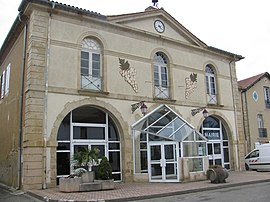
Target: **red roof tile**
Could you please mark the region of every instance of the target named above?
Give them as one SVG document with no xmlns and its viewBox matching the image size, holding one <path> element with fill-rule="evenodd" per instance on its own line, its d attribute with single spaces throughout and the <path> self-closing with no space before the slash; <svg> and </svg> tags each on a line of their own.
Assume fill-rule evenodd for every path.
<svg viewBox="0 0 270 202">
<path fill-rule="evenodd" d="M 240 89 L 245 90 L 246 90 L 252 86 L 262 78 L 262 77 L 267 76 L 269 79 L 270 77 L 268 72 L 264 72 L 264 73 L 259 74 L 248 78 L 243 80 L 238 81 L 238 85 Z"/>
</svg>

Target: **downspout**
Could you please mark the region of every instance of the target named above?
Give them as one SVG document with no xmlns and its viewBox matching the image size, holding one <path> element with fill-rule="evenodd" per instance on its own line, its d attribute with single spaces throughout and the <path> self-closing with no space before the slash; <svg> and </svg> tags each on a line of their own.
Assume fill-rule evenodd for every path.
<svg viewBox="0 0 270 202">
<path fill-rule="evenodd" d="M 18 156 L 18 180 L 17 189 L 22 189 L 23 179 L 23 132 L 22 134 L 23 128 L 23 103 L 24 91 L 25 71 L 26 57 L 26 53 L 27 37 L 28 27 L 27 23 L 22 21 L 21 18 L 22 13 L 19 13 L 19 21 L 25 24 L 24 27 L 24 35 L 23 54 L 21 72 L 22 77 L 21 80 L 21 91 L 19 103 L 19 129 Z"/>
<path fill-rule="evenodd" d="M 234 156 L 238 159 L 236 159 L 236 164 L 237 162 L 236 168 L 240 170 L 239 153 L 239 134 L 237 120 L 237 108 L 235 102 L 234 95 L 232 95 L 233 99 L 233 103 L 234 113 L 235 119 L 236 135 L 237 144 L 236 147 L 237 155 Z M 234 94 L 233 80 L 232 75 L 232 64 L 231 66 L 232 62 L 233 62 L 237 61 L 235 57 L 234 59 L 229 62 L 230 72 L 231 81 L 231 85 L 232 93 Z"/>
<path fill-rule="evenodd" d="M 48 138 L 47 129 L 47 123 L 48 103 L 48 75 L 49 67 L 50 53 L 51 33 L 51 27 L 52 15 L 52 11 L 55 7 L 55 2 L 52 2 L 52 8 L 50 13 L 49 14 L 48 30 L 47 35 L 47 48 L 45 72 L 44 71 L 45 86 L 44 105 L 44 116 L 43 127 L 44 125 L 43 132 L 43 170 L 42 185 L 42 189 L 46 189 L 47 187 L 47 156 L 48 158 L 47 151 L 47 142 Z"/>
</svg>

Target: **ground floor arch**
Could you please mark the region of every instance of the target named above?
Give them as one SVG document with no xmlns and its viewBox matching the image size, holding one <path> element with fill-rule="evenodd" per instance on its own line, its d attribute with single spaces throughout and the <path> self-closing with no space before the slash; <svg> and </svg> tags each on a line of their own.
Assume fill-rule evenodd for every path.
<svg viewBox="0 0 270 202">
<path fill-rule="evenodd" d="M 210 116 L 206 118 L 205 119 L 201 126 L 200 131 L 207 139 L 207 154 L 209 158 L 209 165 L 220 165 L 225 168 L 230 170 L 232 168 L 231 164 L 230 155 L 230 139 L 229 130 L 226 126 L 226 124 L 223 119 L 220 118 L 216 116 Z"/>
<path fill-rule="evenodd" d="M 113 176 L 114 180 L 118 181 L 122 181 L 121 139 L 120 141 L 121 134 L 111 114 L 106 110 L 100 107 L 95 106 L 91 105 L 83 105 L 71 110 L 64 118 L 61 123 L 57 133 L 57 141 L 58 145 L 56 153 L 57 165 L 57 179 L 68 176 L 73 171 L 74 167 L 72 160 L 73 155 L 82 148 L 98 148 L 100 152 L 99 153 L 99 158 L 106 156 L 111 164 L 113 172 Z"/>
</svg>

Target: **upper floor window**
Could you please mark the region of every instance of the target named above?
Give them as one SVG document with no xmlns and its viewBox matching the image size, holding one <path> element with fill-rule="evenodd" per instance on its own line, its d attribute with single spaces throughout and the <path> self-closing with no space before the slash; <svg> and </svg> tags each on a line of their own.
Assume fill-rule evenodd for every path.
<svg viewBox="0 0 270 202">
<path fill-rule="evenodd" d="M 264 87 L 264 95 L 266 108 L 270 108 L 270 96 L 269 87 Z"/>
<path fill-rule="evenodd" d="M 0 78 L 1 78 L 0 87 L 0 99 L 2 99 L 9 93 L 9 89 L 10 75 L 10 64 L 9 64 L 6 69 L 7 70 L 4 70 Z"/>
<path fill-rule="evenodd" d="M 266 137 L 267 137 L 267 131 L 265 127 L 264 129 L 264 125 L 263 116 L 262 114 L 258 114 L 257 116 L 258 124 L 259 137 L 263 138 Z"/>
<path fill-rule="evenodd" d="M 101 56 L 102 58 L 101 52 L 102 50 L 100 45 L 97 41 L 90 38 L 85 38 L 82 43 L 81 58 L 81 88 L 83 89 L 87 89 L 101 91 L 102 89 L 102 82 L 101 63 Z"/>
<path fill-rule="evenodd" d="M 165 99 L 169 98 L 169 90 L 168 71 L 168 64 L 166 56 L 162 53 L 161 52 L 157 52 L 154 56 L 154 83 L 155 97 L 161 98 L 165 98 Z"/>
<path fill-rule="evenodd" d="M 208 64 L 205 69 L 206 88 L 207 92 L 207 100 L 209 104 L 217 104 L 217 97 L 216 82 L 214 68 L 210 65 Z"/>
</svg>

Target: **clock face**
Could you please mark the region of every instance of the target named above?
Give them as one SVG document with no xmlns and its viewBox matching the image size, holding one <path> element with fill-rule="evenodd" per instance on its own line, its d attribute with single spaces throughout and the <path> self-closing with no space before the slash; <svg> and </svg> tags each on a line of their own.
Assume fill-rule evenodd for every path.
<svg viewBox="0 0 270 202">
<path fill-rule="evenodd" d="M 162 33 L 165 31 L 165 26 L 163 22 L 159 20 L 157 20 L 154 22 L 154 26 L 157 32 Z"/>
</svg>

